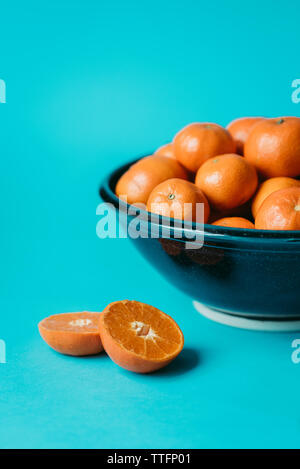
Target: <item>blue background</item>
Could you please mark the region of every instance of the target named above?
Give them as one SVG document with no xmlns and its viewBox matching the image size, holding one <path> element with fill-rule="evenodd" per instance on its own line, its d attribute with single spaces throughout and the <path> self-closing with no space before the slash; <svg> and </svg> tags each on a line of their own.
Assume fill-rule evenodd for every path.
<svg viewBox="0 0 300 469">
<path fill-rule="evenodd" d="M 211 323 L 193 311 L 191 300 L 171 286 L 140 257 L 128 240 L 99 240 L 95 233 L 98 184 L 110 170 L 140 154 L 167 142 L 184 125 L 195 120 L 214 121 L 226 125 L 231 119 L 245 115 L 299 115 L 300 106 L 291 102 L 291 81 L 299 77 L 299 1 L 254 0 L 249 3 L 231 0 L 210 2 L 194 1 L 64 1 L 41 2 L 30 0 L 26 2 L 1 2 L 0 55 L 0 76 L 7 84 L 7 104 L 0 104 L 1 212 L 1 263 L 0 336 L 7 344 L 7 364 L 0 364 L 0 448 L 105 448 L 300 447 L 299 366 L 291 362 L 291 342 L 300 334 L 267 334 L 242 331 Z M 137 299 L 154 305 L 173 316 L 183 329 L 187 345 L 181 357 L 165 370 L 149 376 L 134 375 L 118 368 L 105 356 L 77 359 L 58 355 L 44 344 L 38 335 L 37 322 L 49 314 L 77 310 L 101 311 L 108 302 L 123 298 Z"/>
</svg>

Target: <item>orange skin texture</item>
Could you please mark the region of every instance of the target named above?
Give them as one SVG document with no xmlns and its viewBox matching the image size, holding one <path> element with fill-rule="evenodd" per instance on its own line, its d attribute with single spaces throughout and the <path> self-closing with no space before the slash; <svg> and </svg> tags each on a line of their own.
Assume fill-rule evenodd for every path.
<svg viewBox="0 0 300 469">
<path fill-rule="evenodd" d="M 103 345 L 106 352 L 115 363 L 126 370 L 138 373 L 150 373 L 166 366 L 178 356 L 182 349 L 184 344 L 184 337 L 177 323 L 169 316 L 154 307 L 135 301 L 124 300 L 112 303 L 106 307 L 100 316 L 99 327 L 100 334 Z M 170 335 L 175 336 L 177 341 L 172 344 L 172 353 L 166 354 L 159 348 L 162 356 L 155 357 L 150 356 L 148 352 L 138 352 L 133 348 L 140 344 L 133 343 L 137 340 L 141 342 L 146 339 L 141 339 L 130 327 L 130 321 L 143 320 L 138 315 L 129 313 L 129 315 L 125 312 L 128 306 L 131 310 L 135 308 L 142 314 L 143 309 L 147 310 L 148 319 L 144 320 L 154 328 L 156 332 L 160 333 L 159 328 L 155 326 L 159 320 L 168 324 Z M 147 351 L 148 345 L 144 345 Z M 124 336 L 122 338 L 122 328 Z M 153 317 L 151 320 L 151 311 Z M 153 343 L 150 345 L 156 347 Z"/>
<path fill-rule="evenodd" d="M 292 178 L 286 177 L 274 177 L 276 178 L 271 178 L 265 181 L 259 186 L 257 191 L 253 199 L 252 204 L 252 208 L 251 208 L 254 219 L 257 214 L 259 209 L 263 202 L 269 195 L 278 190 L 296 186 L 296 187 L 300 187 L 300 181 Z"/>
<path fill-rule="evenodd" d="M 90 312 L 80 312 L 78 313 L 65 313 L 51 316 L 41 321 L 38 326 L 40 334 L 44 341 L 54 350 L 62 354 L 76 356 L 81 356 L 94 355 L 100 353 L 103 349 L 98 329 L 100 313 Z M 88 326 L 75 326 L 69 325 L 70 321 L 75 321 L 77 320 L 89 320 L 93 322 Z"/>
<path fill-rule="evenodd" d="M 284 189 L 274 192 L 265 199 L 258 212 L 255 222 L 255 228 L 263 230 L 300 230 L 300 187 L 289 187 L 291 188 Z"/>
<path fill-rule="evenodd" d="M 117 184 L 115 189 L 116 195 L 122 199 L 122 196 L 127 196 L 127 203 L 132 204 L 139 203 L 146 204 L 149 196 L 154 187 L 166 180 L 172 178 L 177 178 L 188 179 L 187 171 L 174 159 L 161 156 L 156 156 L 154 155 L 143 158 L 133 165 L 122 175 Z"/>
<path fill-rule="evenodd" d="M 225 128 L 213 123 L 194 123 L 185 127 L 180 131 L 178 132 L 173 141 L 174 153 L 177 160 L 185 167 L 192 172 L 196 172 L 203 163 L 210 158 L 220 154 L 230 153 L 236 151 L 236 145 L 230 134 Z"/>
<path fill-rule="evenodd" d="M 210 206 L 217 211 L 229 210 L 244 204 L 251 198 L 257 188 L 258 180 L 257 174 L 255 168 L 251 165 L 242 157 L 236 154 L 227 154 L 212 158 L 205 162 L 199 169 L 196 175 L 195 183 L 204 193 L 208 199 Z"/>
<path fill-rule="evenodd" d="M 174 178 L 163 182 L 154 188 L 149 197 L 147 204 L 147 210 L 153 213 L 172 218 L 183 219 L 190 221 L 196 221 L 196 204 L 200 203 L 204 204 L 204 218 L 203 223 L 206 223 L 209 217 L 210 209 L 206 196 L 204 194 L 194 183 L 179 179 Z M 190 205 L 184 206 L 184 204 L 192 204 Z"/>
<path fill-rule="evenodd" d="M 251 131 L 244 147 L 244 155 L 247 160 L 256 167 L 259 174 L 263 179 L 280 176 L 295 177 L 300 175 L 300 118 L 294 117 L 284 117 L 273 119 L 265 119 L 255 125 Z"/>
<path fill-rule="evenodd" d="M 255 227 L 253 223 L 246 219 L 241 217 L 227 217 L 229 218 L 224 218 L 220 219 L 213 223 L 211 224 L 218 226 L 231 227 L 249 229 L 254 229 Z"/>
<path fill-rule="evenodd" d="M 155 151 L 154 155 L 163 156 L 167 157 L 168 158 L 175 158 L 173 147 L 173 145 L 171 142 L 160 147 Z"/>
<path fill-rule="evenodd" d="M 264 119 L 261 117 L 244 117 L 246 118 L 241 118 L 234 120 L 228 124 L 227 129 L 236 143 L 236 152 L 241 155 L 243 155 L 244 149 L 244 145 L 251 131 L 255 124 Z"/>
</svg>

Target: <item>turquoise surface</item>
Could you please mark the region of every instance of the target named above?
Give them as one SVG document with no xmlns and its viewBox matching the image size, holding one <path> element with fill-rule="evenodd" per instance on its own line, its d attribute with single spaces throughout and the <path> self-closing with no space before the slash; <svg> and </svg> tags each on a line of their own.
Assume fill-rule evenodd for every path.
<svg viewBox="0 0 300 469">
<path fill-rule="evenodd" d="M 248 3 L 233 0 L 209 2 L 191 1 L 73 1 L 57 0 L 45 3 L 30 1 L 1 4 L 0 55 L 0 78 L 6 82 L 6 104 L 0 103 L 1 213 L 1 256 L 0 337 L 1 341 L 0 375 L 0 448 L 132 448 L 300 447 L 299 365 L 292 363 L 292 341 L 300 338 L 300 333 L 281 334 L 246 332 L 211 323 L 193 310 L 191 300 L 172 287 L 140 257 L 128 240 L 99 240 L 96 235 L 98 184 L 111 169 L 170 140 L 183 125 L 196 120 L 215 121 L 224 125 L 234 118 L 244 115 L 299 115 L 300 105 L 292 102 L 292 81 L 299 78 L 299 2 L 262 0 Z M 182 327 L 186 340 L 182 356 L 165 370 L 149 376 L 139 376 L 120 369 L 105 356 L 78 359 L 58 355 L 47 347 L 38 336 L 37 323 L 44 317 L 53 313 L 82 310 L 100 311 L 109 302 L 123 298 L 135 299 L 150 303 L 173 316 Z M 6 342 L 6 364 L 1 362 Z"/>
</svg>

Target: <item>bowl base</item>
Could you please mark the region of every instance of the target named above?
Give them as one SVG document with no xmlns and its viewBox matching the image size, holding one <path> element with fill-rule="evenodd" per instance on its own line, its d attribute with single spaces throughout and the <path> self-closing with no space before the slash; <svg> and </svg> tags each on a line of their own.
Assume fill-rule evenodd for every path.
<svg viewBox="0 0 300 469">
<path fill-rule="evenodd" d="M 204 305 L 197 301 L 193 301 L 193 305 L 198 312 L 203 316 L 209 319 L 222 324 L 225 325 L 242 329 L 253 330 L 258 331 L 279 332 L 300 331 L 300 317 L 292 318 L 287 320 L 282 318 L 278 319 L 269 319 L 263 318 L 263 319 L 244 317 L 218 311 Z"/>
</svg>

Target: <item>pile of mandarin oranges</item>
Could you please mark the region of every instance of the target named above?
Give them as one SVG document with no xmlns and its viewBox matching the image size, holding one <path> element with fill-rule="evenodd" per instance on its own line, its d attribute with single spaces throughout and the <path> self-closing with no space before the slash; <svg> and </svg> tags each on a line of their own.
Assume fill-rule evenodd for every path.
<svg viewBox="0 0 300 469">
<path fill-rule="evenodd" d="M 192 221 L 196 221 L 196 208 L 198 203 L 204 204 L 204 223 L 222 226 L 249 229 L 272 230 L 300 230 L 300 151 L 300 117 L 265 118 L 261 117 L 247 117 L 234 120 L 226 128 L 214 123 L 193 123 L 186 126 L 176 134 L 172 142 L 161 147 L 152 155 L 144 157 L 130 167 L 121 177 L 116 186 L 116 195 L 130 204 L 144 204 L 150 212 L 165 216 Z"/>
</svg>

